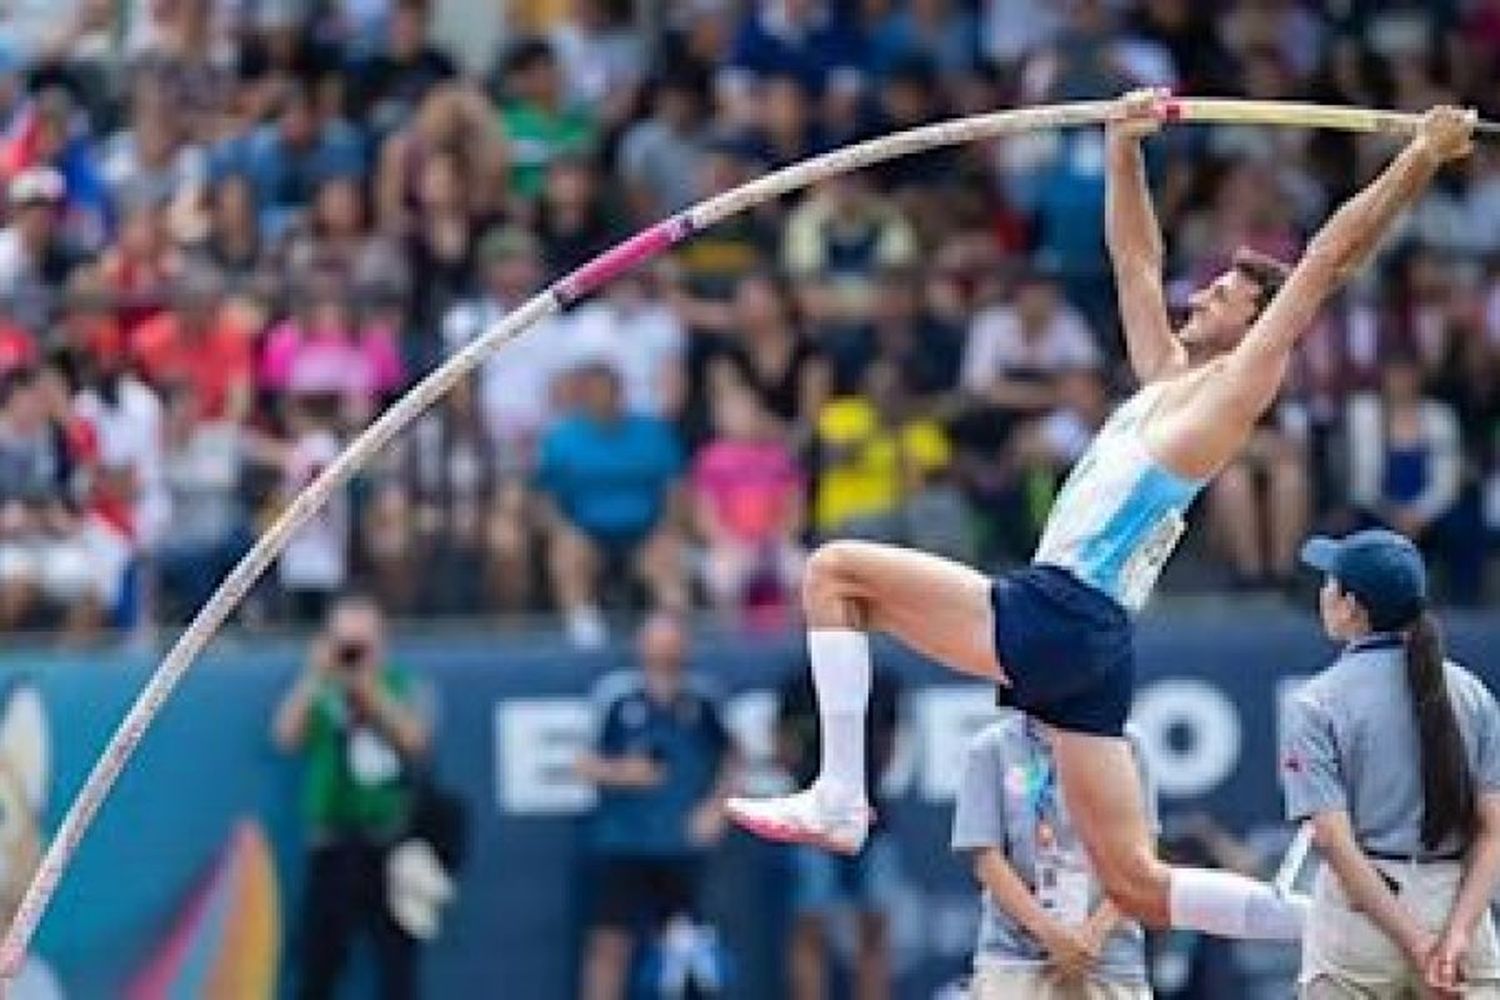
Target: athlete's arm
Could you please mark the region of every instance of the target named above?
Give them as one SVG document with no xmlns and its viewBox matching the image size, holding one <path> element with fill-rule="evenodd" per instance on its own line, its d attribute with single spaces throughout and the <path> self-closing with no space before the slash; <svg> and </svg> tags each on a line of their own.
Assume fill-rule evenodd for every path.
<svg viewBox="0 0 1500 1000">
<path fill-rule="evenodd" d="M 1461 960 L 1468 951 L 1473 931 L 1479 920 L 1487 911 L 1500 874 L 1500 793 L 1480 795 L 1478 806 L 1479 829 L 1466 857 L 1465 869 L 1459 892 L 1450 911 L 1442 936 L 1433 952 L 1426 972 L 1429 984 L 1437 989 L 1451 990 L 1458 988 Z"/>
<path fill-rule="evenodd" d="M 1214 395 L 1213 415 L 1233 418 L 1247 426 L 1272 404 L 1282 383 L 1291 351 L 1327 298 L 1359 269 L 1399 213 L 1418 197 L 1444 162 L 1469 153 L 1475 114 L 1446 106 L 1427 111 L 1415 136 L 1376 179 L 1343 205 L 1314 237 L 1295 269 L 1231 355 L 1220 377 L 1204 390 Z"/>
<path fill-rule="evenodd" d="M 1144 89 L 1130 92 L 1121 99 L 1124 115 L 1107 125 L 1106 237 L 1116 285 L 1118 305 L 1131 367 L 1143 383 L 1181 367 L 1186 361 L 1186 350 L 1172 333 L 1162 285 L 1164 245 L 1147 182 L 1140 141 L 1161 127 L 1157 109 L 1162 96 L 1158 90 Z"/>
<path fill-rule="evenodd" d="M 1420 925 L 1387 885 L 1383 877 L 1357 844 L 1348 812 L 1341 809 L 1318 811 L 1311 816 L 1315 843 L 1324 859 L 1334 870 L 1352 907 L 1372 920 L 1418 966 L 1424 965 L 1434 943 L 1434 936 Z"/>
</svg>

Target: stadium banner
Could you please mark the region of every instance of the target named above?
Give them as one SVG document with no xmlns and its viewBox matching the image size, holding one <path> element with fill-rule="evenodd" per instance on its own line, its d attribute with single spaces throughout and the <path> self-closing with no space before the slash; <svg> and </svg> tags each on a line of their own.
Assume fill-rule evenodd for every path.
<svg viewBox="0 0 1500 1000">
<path fill-rule="evenodd" d="M 268 736 L 271 714 L 301 663 L 302 644 L 231 638 L 216 645 L 150 733 L 70 869 L 37 941 L 36 961 L 51 969 L 70 997 L 262 996 L 291 982 L 302 862 L 297 763 L 277 755 Z M 530 633 L 403 636 L 393 654 L 430 684 L 437 721 L 436 773 L 468 801 L 472 850 L 440 938 L 424 955 L 428 996 L 465 996 L 503 974 L 508 998 L 547 1000 L 572 995 L 586 885 L 580 848 L 591 792 L 572 776 L 572 760 L 591 732 L 590 689 L 605 672 L 630 666 L 628 646 L 587 656 Z M 1300 678 L 1321 668 L 1335 651 L 1305 615 L 1253 610 L 1231 614 L 1161 614 L 1144 620 L 1138 644 L 1141 677 L 1136 716 L 1169 815 L 1205 808 L 1238 833 L 1281 833 L 1274 750 L 1279 709 Z M 956 679 L 893 648 L 881 647 L 878 660 L 904 682 L 903 732 L 886 783 L 904 876 L 892 931 L 902 997 L 925 997 L 963 973 L 976 920 L 975 890 L 965 869 L 947 850 L 949 811 L 965 741 L 994 714 L 992 689 Z M 12 649 L 0 655 L 0 890 L 13 902 L 29 854 L 49 833 L 153 663 L 146 653 L 28 653 Z M 708 905 L 731 952 L 734 997 L 783 996 L 781 949 L 787 914 L 782 850 L 733 834 L 712 864 Z M 722 687 L 728 719 L 752 762 L 751 781 L 769 786 L 774 687 L 804 663 L 799 638 L 711 634 L 696 640 L 693 667 Z M 1500 618 L 1452 618 L 1448 632 L 1454 653 L 1493 683 L 1500 680 Z M 847 952 L 847 935 L 835 934 L 835 947 Z"/>
</svg>

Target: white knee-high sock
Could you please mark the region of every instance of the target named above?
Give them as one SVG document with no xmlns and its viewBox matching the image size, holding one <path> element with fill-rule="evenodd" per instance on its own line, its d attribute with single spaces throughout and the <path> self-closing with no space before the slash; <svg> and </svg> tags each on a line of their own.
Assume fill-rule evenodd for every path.
<svg viewBox="0 0 1500 1000">
<path fill-rule="evenodd" d="M 1170 917 L 1173 928 L 1189 929 L 1223 937 L 1246 939 L 1295 941 L 1301 938 L 1306 906 L 1306 898 L 1278 893 L 1270 884 L 1225 871 L 1190 868 L 1172 868 L 1170 887 Z"/>
<path fill-rule="evenodd" d="M 871 685 L 871 667 L 868 635 L 861 631 L 846 629 L 813 629 L 807 634 L 813 680 L 820 720 L 821 767 L 816 784 L 824 800 L 838 805 L 864 802 L 866 785 L 865 764 L 865 720 Z"/>
</svg>

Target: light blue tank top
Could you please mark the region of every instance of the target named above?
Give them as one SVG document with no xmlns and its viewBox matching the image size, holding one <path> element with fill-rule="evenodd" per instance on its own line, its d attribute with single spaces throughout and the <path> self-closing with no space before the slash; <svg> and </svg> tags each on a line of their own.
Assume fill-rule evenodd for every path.
<svg viewBox="0 0 1500 1000">
<path fill-rule="evenodd" d="M 1147 600 L 1162 569 L 1186 529 L 1185 512 L 1206 481 L 1189 479 L 1165 469 L 1151 456 L 1141 436 L 1141 425 L 1162 389 L 1160 382 L 1142 388 L 1112 414 L 1069 476 L 1052 509 L 1033 562 L 1061 567 L 1083 582 L 1107 594 L 1131 612 L 1140 609 Z"/>
</svg>

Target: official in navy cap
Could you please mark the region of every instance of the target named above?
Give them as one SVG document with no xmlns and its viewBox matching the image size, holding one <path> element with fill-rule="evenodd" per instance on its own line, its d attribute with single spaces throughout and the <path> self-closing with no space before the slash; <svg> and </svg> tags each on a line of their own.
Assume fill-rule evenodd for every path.
<svg viewBox="0 0 1500 1000">
<path fill-rule="evenodd" d="M 1445 658 L 1440 631 L 1428 605 L 1427 574 L 1421 555 L 1410 540 L 1387 530 L 1367 530 L 1341 538 L 1314 537 L 1303 546 L 1302 560 L 1325 575 L 1319 607 L 1326 634 L 1346 644 L 1338 660 L 1299 689 L 1284 719 L 1280 771 L 1289 819 L 1310 821 L 1325 864 L 1320 870 L 1304 935 L 1298 995 L 1303 998 L 1387 998 L 1441 995 L 1500 998 L 1500 948 L 1488 909 L 1500 872 L 1500 714 L 1495 699 L 1476 676 Z"/>
</svg>

